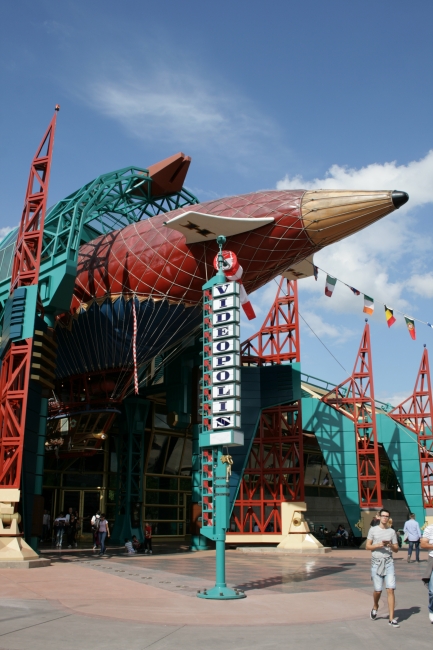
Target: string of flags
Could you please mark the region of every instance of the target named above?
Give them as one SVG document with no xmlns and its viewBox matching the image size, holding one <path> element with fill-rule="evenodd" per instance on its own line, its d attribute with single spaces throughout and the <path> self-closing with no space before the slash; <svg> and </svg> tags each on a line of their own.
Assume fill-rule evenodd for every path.
<svg viewBox="0 0 433 650">
<path fill-rule="evenodd" d="M 326 273 L 325 294 L 328 297 L 332 297 L 337 281 L 349 288 L 356 296 L 361 295 L 361 292 L 355 288 L 336 278 L 330 275 L 324 270 L 313 264 L 313 271 L 315 280 L 318 281 L 319 270 Z M 416 336 L 415 321 L 424 324 L 433 329 L 433 325 L 427 322 L 422 321 L 419 319 L 410 318 L 402 312 L 396 312 L 403 314 L 407 328 L 412 340 L 416 340 Z M 363 312 L 369 315 L 374 314 L 375 304 L 374 298 L 362 293 L 364 302 Z M 384 305 L 385 316 L 388 327 L 391 327 L 397 320 L 394 314 L 395 310 L 385 304 Z"/>
</svg>

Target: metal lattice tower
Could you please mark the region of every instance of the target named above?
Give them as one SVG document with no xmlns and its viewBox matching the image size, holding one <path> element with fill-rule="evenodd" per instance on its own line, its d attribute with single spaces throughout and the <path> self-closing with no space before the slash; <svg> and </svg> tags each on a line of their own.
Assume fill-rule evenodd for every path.
<svg viewBox="0 0 433 650">
<path fill-rule="evenodd" d="M 36 314 L 37 295 L 44 224 L 58 106 L 32 161 L 15 252 L 8 304 L 5 309 L 8 313 L 8 319 L 3 331 L 4 338 L 11 338 L 10 344 L 3 352 L 0 380 L 0 487 L 20 488 L 29 387 L 32 359 L 34 321 Z M 32 310 L 32 302 L 26 298 L 32 287 L 34 314 L 28 314 L 28 319 L 32 326 L 27 338 L 14 337 L 14 323 L 24 321 L 26 316 L 25 309 Z"/>
<path fill-rule="evenodd" d="M 332 391 L 323 397 L 322 401 L 332 406 L 353 421 L 355 430 L 358 471 L 359 504 L 361 509 L 378 508 L 382 507 L 382 498 L 381 493 L 379 452 L 377 438 L 376 416 L 375 405 L 370 335 L 369 325 L 366 323 L 352 375 Z"/>
<path fill-rule="evenodd" d="M 278 364 L 288 361 L 300 361 L 300 344 L 298 310 L 298 301 L 297 282 L 287 280 L 287 293 L 283 293 L 284 277 L 282 277 L 279 284 L 277 294 L 273 304 L 260 330 L 254 335 L 242 343 L 241 350 L 244 365 L 268 365 L 274 363 Z"/>
<path fill-rule="evenodd" d="M 389 416 L 414 432 L 418 438 L 421 480 L 424 508 L 433 508 L 433 451 L 432 408 L 433 404 L 428 352 L 424 347 L 423 354 L 414 389 L 413 394 L 390 412 Z"/>
<path fill-rule="evenodd" d="M 261 414 L 259 424 L 246 465 L 233 512 L 237 530 L 244 534 L 252 533 L 256 524 L 262 534 L 281 531 L 281 501 L 296 502 L 304 500 L 303 438 L 301 404 L 300 400 L 290 404 L 264 409 Z M 281 278 L 274 302 L 260 330 L 241 345 L 242 364 L 252 366 L 260 366 L 300 361 L 300 348 L 297 281 L 287 281 L 287 293 L 283 290 L 285 279 Z"/>
</svg>

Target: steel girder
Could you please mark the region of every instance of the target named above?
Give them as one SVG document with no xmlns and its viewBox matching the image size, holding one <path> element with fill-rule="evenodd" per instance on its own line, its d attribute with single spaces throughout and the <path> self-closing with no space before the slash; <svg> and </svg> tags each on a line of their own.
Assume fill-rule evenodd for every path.
<svg viewBox="0 0 433 650">
<path fill-rule="evenodd" d="M 258 332 L 242 343 L 241 348 L 242 360 L 244 365 L 268 365 L 272 363 L 279 364 L 288 361 L 300 361 L 300 344 L 298 310 L 298 300 L 297 281 L 287 281 L 287 293 L 283 292 L 284 277 L 280 281 L 275 300 L 262 326 Z"/>
<path fill-rule="evenodd" d="M 127 167 L 100 176 L 56 204 L 46 216 L 42 243 L 40 273 L 40 291 L 42 303 L 46 312 L 60 313 L 69 309 L 75 279 L 79 247 L 101 235 L 153 216 L 171 211 L 188 205 L 199 204 L 198 199 L 184 187 L 179 192 L 155 198 L 151 192 L 152 180 L 147 169 L 135 167 Z M 0 285 L 0 302 L 4 292 L 8 290 L 9 278 Z"/>
<path fill-rule="evenodd" d="M 393 419 L 402 424 L 417 434 L 419 451 L 421 480 L 424 508 L 433 508 L 433 425 L 432 414 L 433 402 L 428 352 L 425 347 L 412 396 L 393 409 L 388 415 Z"/>
<path fill-rule="evenodd" d="M 247 464 L 243 474 L 237 499 L 234 506 L 233 517 L 237 532 L 248 534 L 255 532 L 253 527 L 257 524 L 260 534 L 281 532 L 281 519 L 280 510 L 282 501 L 293 502 L 304 501 L 304 474 L 302 418 L 298 403 L 270 408 L 263 410 Z"/>
<path fill-rule="evenodd" d="M 3 333 L 6 343 L 3 347 L 4 356 L 0 370 L 0 487 L 20 488 L 26 424 L 28 396 L 30 383 L 34 327 L 36 316 L 36 299 L 29 302 L 28 314 L 24 308 L 27 293 L 23 293 L 23 307 L 14 313 L 11 306 L 9 322 Z M 42 242 L 55 131 L 58 107 L 32 160 L 14 257 L 9 293 L 9 306 L 13 305 L 15 292 L 19 290 L 30 293 L 30 286 L 35 299 L 39 279 Z M 27 336 L 22 338 L 22 327 L 27 319 Z"/>
<path fill-rule="evenodd" d="M 327 403 L 353 420 L 355 430 L 358 470 L 359 504 L 361 509 L 382 508 L 379 453 L 377 437 L 376 414 L 369 324 L 366 323 L 352 375 L 348 379 L 322 398 L 323 402 Z"/>
<path fill-rule="evenodd" d="M 303 432 L 302 427 L 301 400 L 291 404 L 273 407 L 263 410 L 240 486 L 238 496 L 234 505 L 233 516 L 237 531 L 244 534 L 251 534 L 256 524 L 262 534 L 281 531 L 281 502 L 286 501 L 292 502 L 304 500 Z M 300 347 L 297 281 L 287 281 L 287 291 L 283 290 L 285 279 L 281 278 L 274 302 L 260 330 L 241 345 L 242 365 L 260 366 L 300 361 Z"/>
</svg>

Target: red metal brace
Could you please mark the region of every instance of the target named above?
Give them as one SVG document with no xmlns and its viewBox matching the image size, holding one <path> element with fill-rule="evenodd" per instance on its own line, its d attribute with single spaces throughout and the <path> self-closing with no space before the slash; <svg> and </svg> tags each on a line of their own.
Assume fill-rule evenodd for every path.
<svg viewBox="0 0 433 650">
<path fill-rule="evenodd" d="M 382 499 L 380 481 L 380 468 L 376 421 L 372 361 L 369 324 L 366 323 L 352 375 L 346 380 L 322 398 L 322 401 L 332 406 L 354 421 L 358 469 L 359 504 L 361 509 L 382 508 Z"/>
<path fill-rule="evenodd" d="M 250 534 L 258 527 L 260 533 L 281 533 L 281 519 L 280 510 L 282 501 L 295 502 L 304 500 L 303 434 L 302 427 L 301 402 L 291 404 L 265 409 L 261 412 L 260 421 L 243 476 L 234 509 L 234 520 L 237 533 Z M 284 361 L 300 361 L 300 348 L 297 281 L 287 281 L 287 294 L 283 289 L 285 279 L 281 278 L 275 300 L 259 332 L 241 344 L 242 361 L 243 365 L 267 365 L 280 364 Z"/>
<path fill-rule="evenodd" d="M 0 487 L 19 488 L 20 486 L 24 441 L 33 339 L 30 338 L 11 343 L 3 360 L 0 377 Z M 10 295 L 19 287 L 38 285 L 43 232 L 55 130 L 58 107 L 57 105 L 54 115 L 32 161 L 14 257 Z"/>
<path fill-rule="evenodd" d="M 432 404 L 433 404 L 428 352 L 424 347 L 422 358 L 413 393 L 410 397 L 392 410 L 388 415 L 417 434 L 418 439 L 421 479 L 424 508 L 433 508 L 433 457 Z"/>
<path fill-rule="evenodd" d="M 297 281 L 287 281 L 287 293 L 283 293 L 283 285 L 286 280 L 282 277 L 280 281 L 276 297 L 272 306 L 259 332 L 242 343 L 241 350 L 243 365 L 261 365 L 280 364 L 285 361 L 300 361 L 300 348 Z"/>
</svg>

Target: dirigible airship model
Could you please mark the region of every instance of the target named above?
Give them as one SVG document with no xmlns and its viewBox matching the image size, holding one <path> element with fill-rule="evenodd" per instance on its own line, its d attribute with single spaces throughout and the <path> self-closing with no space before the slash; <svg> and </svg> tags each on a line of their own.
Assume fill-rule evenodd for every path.
<svg viewBox="0 0 433 650">
<path fill-rule="evenodd" d="M 389 190 L 299 190 L 266 190 L 189 205 L 145 219 L 98 237 L 80 247 L 69 325 L 57 327 L 59 377 L 130 366 L 134 323 L 132 303 L 134 304 L 138 361 L 141 365 L 185 339 L 201 322 L 202 285 L 215 273 L 213 263 L 218 248 L 216 240 L 220 234 L 226 237 L 225 249 L 235 253 L 243 270 L 242 281 L 248 295 L 282 273 L 291 279 L 313 274 L 312 255 L 322 248 L 361 230 L 402 206 L 409 198 L 405 192 Z M 191 160 L 181 153 L 149 168 L 153 192 L 162 194 L 182 187 Z M 132 192 L 149 191 L 142 185 Z"/>
</svg>

